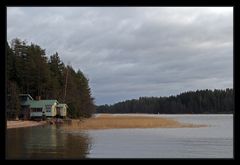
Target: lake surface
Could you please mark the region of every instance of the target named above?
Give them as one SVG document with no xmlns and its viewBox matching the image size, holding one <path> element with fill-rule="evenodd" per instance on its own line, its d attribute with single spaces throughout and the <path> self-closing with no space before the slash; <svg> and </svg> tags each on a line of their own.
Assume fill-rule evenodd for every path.
<svg viewBox="0 0 240 165">
<path fill-rule="evenodd" d="M 233 115 L 143 115 L 146 116 L 156 116 L 172 118 L 184 123 L 205 124 L 209 125 L 208 127 L 196 128 L 161 128 L 139 129 L 122 129 L 94 130 L 81 132 L 63 133 L 57 126 L 45 126 L 26 128 L 8 129 L 6 137 L 6 153 L 7 159 L 70 159 L 93 158 L 233 158 Z"/>
</svg>

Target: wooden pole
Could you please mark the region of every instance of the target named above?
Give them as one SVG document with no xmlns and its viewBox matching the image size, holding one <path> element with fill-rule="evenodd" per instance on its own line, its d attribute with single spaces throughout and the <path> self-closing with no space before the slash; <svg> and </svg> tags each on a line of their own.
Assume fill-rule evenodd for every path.
<svg viewBox="0 0 240 165">
<path fill-rule="evenodd" d="M 66 95 L 67 84 L 68 74 L 68 68 L 69 64 L 67 67 L 66 79 L 65 82 L 64 97 L 64 100 L 63 100 L 65 103 Z"/>
</svg>

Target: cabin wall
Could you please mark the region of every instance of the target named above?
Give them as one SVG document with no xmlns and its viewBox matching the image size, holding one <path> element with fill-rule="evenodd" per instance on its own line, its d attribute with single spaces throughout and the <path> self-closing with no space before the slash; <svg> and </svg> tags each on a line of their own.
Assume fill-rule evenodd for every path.
<svg viewBox="0 0 240 165">
<path fill-rule="evenodd" d="M 62 116 L 66 116 L 66 107 L 65 106 L 62 108 L 60 108 L 60 115 Z"/>
<path fill-rule="evenodd" d="M 46 112 L 45 113 L 47 117 L 52 117 L 53 116 L 52 112 L 52 108 L 51 104 L 49 108 L 49 105 L 45 105 L 45 108 Z"/>
<path fill-rule="evenodd" d="M 30 117 L 42 117 L 42 113 L 43 115 L 42 111 L 40 112 L 33 112 L 34 108 L 32 110 L 31 108 Z"/>
<path fill-rule="evenodd" d="M 46 112 L 45 112 L 47 117 L 55 117 L 57 112 L 56 111 L 56 103 L 54 103 L 50 108 L 48 107 L 46 108 Z M 49 106 L 48 104 L 47 106 Z"/>
<path fill-rule="evenodd" d="M 55 116 L 57 115 L 56 105 L 55 103 L 52 107 L 52 115 Z"/>
</svg>

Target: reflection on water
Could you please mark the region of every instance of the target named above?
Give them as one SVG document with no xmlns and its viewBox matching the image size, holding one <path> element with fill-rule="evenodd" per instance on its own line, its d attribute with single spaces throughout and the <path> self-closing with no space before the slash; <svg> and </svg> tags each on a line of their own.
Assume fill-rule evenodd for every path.
<svg viewBox="0 0 240 165">
<path fill-rule="evenodd" d="M 191 128 L 165 128 L 135 129 L 118 129 L 100 130 L 88 131 L 88 135 L 92 138 L 92 148 L 88 157 L 91 158 L 233 158 L 233 115 L 152 115 L 144 114 L 141 116 L 155 116 L 172 118 L 184 123 L 205 124 L 209 127 Z"/>
<path fill-rule="evenodd" d="M 87 153 L 88 154 L 91 147 L 91 141 L 87 134 L 83 133 L 73 134 L 62 133 L 56 126 L 42 126 L 40 127 L 23 128 L 11 129 L 7 130 L 6 141 L 6 158 L 9 159 L 60 159 L 58 158 L 65 159 L 63 158 L 72 159 L 86 158 Z"/>
</svg>

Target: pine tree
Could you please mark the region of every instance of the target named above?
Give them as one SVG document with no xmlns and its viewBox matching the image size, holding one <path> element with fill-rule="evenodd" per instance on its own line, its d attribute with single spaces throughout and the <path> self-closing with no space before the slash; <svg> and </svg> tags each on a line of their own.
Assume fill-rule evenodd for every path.
<svg viewBox="0 0 240 165">
<path fill-rule="evenodd" d="M 91 89 L 89 88 L 88 81 L 85 76 L 80 70 L 76 72 L 71 66 L 65 66 L 61 60 L 57 52 L 48 59 L 46 55 L 45 50 L 38 45 L 32 43 L 28 46 L 26 41 L 22 41 L 19 39 L 14 39 L 11 43 L 11 48 L 6 41 L 7 63 L 7 90 L 12 93 L 13 97 L 17 92 L 24 93 L 28 93 L 33 97 L 40 96 L 44 99 L 56 99 L 60 102 L 68 103 L 69 109 L 69 115 L 74 118 L 85 117 L 90 117 L 95 110 L 94 100 L 91 96 Z M 8 102 L 11 110 L 15 106 L 17 113 L 18 107 L 13 104 Z M 12 103 L 15 99 L 16 105 L 18 101 L 15 98 L 11 98 Z M 66 99 L 64 92 L 66 86 Z M 66 76 L 68 81 L 66 82 Z"/>
<path fill-rule="evenodd" d="M 17 119 L 19 115 L 20 109 L 19 93 L 18 90 L 17 86 L 14 82 L 8 81 L 7 89 L 8 87 L 7 96 L 7 118 L 10 119 Z"/>
</svg>

